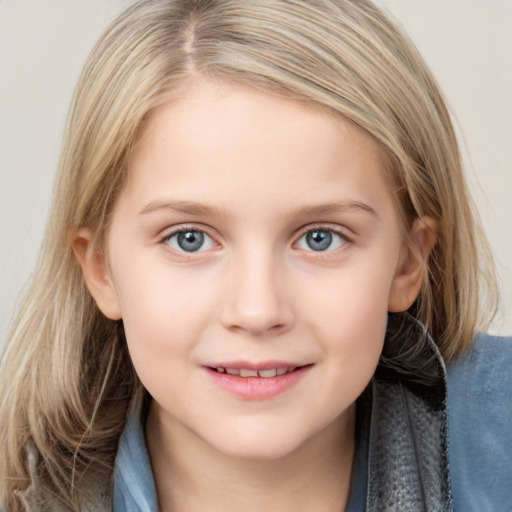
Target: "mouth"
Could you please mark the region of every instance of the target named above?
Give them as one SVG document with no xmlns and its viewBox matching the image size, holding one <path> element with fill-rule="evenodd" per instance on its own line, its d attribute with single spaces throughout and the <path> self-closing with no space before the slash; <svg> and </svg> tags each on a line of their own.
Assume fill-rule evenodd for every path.
<svg viewBox="0 0 512 512">
<path fill-rule="evenodd" d="M 213 383 L 220 388 L 244 400 L 259 401 L 269 400 L 293 388 L 305 378 L 314 364 L 299 365 L 291 363 L 265 363 L 260 365 L 247 363 L 233 363 L 209 365 L 204 367 L 207 371 Z"/>
<path fill-rule="evenodd" d="M 289 374 L 306 366 L 311 366 L 309 365 L 305 365 L 303 366 L 278 366 L 273 368 L 261 369 L 260 370 L 247 368 L 217 367 L 207 367 L 211 370 L 220 374 L 224 374 L 246 378 L 273 378 Z"/>
</svg>

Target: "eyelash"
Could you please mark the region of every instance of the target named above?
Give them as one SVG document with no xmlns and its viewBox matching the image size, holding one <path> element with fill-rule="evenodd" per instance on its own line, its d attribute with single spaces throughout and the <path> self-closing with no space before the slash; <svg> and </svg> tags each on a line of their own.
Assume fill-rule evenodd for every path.
<svg viewBox="0 0 512 512">
<path fill-rule="evenodd" d="M 352 243 L 351 237 L 347 236 L 346 233 L 341 230 L 325 225 L 320 224 L 316 225 L 310 225 L 303 229 L 300 235 L 294 245 L 298 245 L 301 240 L 308 235 L 316 231 L 319 232 L 325 232 L 336 236 L 343 240 L 337 248 L 317 251 L 313 249 L 303 249 L 304 251 L 309 252 L 316 256 L 325 255 L 323 256 L 331 255 L 339 250 L 341 250 L 348 244 Z"/>
<path fill-rule="evenodd" d="M 162 245 L 167 246 L 167 249 L 172 251 L 177 254 L 184 257 L 190 257 L 190 255 L 202 252 L 209 249 L 202 249 L 202 247 L 196 251 L 187 251 L 182 249 L 176 248 L 171 246 L 170 241 L 176 236 L 182 234 L 193 232 L 198 233 L 211 240 L 213 246 L 218 245 L 213 237 L 208 234 L 205 230 L 194 226 L 182 226 L 169 233 L 167 233 L 157 242 Z"/>
<path fill-rule="evenodd" d="M 189 258 L 194 254 L 205 252 L 218 245 L 214 238 L 208 234 L 206 230 L 195 226 L 187 226 L 186 225 L 178 228 L 169 233 L 167 233 L 159 239 L 158 243 L 167 247 L 166 249 L 182 257 Z M 343 231 L 325 225 L 320 224 L 316 225 L 310 225 L 302 230 L 293 245 L 295 247 L 308 235 L 315 232 L 325 232 L 340 238 L 342 240 L 339 246 L 332 249 L 321 250 L 315 251 L 314 249 L 298 248 L 316 256 L 325 255 L 329 255 L 342 249 L 348 244 L 352 243 L 351 238 L 347 236 Z M 191 232 L 198 233 L 208 238 L 211 242 L 212 246 L 205 249 L 201 247 L 195 251 L 187 251 L 181 248 L 171 246 L 170 242 L 175 236 Z"/>
</svg>

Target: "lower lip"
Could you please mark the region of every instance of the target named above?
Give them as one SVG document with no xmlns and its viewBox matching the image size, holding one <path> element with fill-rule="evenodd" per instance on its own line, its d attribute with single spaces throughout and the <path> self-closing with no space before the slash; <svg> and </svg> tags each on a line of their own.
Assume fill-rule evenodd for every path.
<svg viewBox="0 0 512 512">
<path fill-rule="evenodd" d="M 255 377 L 242 377 L 218 372 L 209 368 L 206 369 L 210 377 L 217 386 L 228 391 L 237 396 L 247 400 L 267 400 L 275 397 L 290 389 L 300 382 L 306 375 L 312 367 L 312 365 L 308 365 L 295 370 L 296 371 L 279 376 L 267 378 Z"/>
</svg>

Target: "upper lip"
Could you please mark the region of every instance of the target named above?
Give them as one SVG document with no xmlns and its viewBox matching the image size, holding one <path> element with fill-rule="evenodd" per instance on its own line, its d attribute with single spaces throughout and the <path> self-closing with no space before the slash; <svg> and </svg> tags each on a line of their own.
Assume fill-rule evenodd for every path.
<svg viewBox="0 0 512 512">
<path fill-rule="evenodd" d="M 301 366 L 305 366 L 310 363 L 298 363 L 295 361 L 263 361 L 258 363 L 246 361 L 229 361 L 225 362 L 221 362 L 208 364 L 204 365 L 210 368 L 232 368 L 236 370 L 244 369 L 249 370 L 271 370 L 274 368 L 278 368 L 294 366 L 297 368 Z"/>
<path fill-rule="evenodd" d="M 302 367 L 312 363 L 299 363 L 295 361 L 279 361 L 265 361 L 259 362 L 239 361 L 219 362 L 203 365 L 210 368 L 227 368 L 240 370 L 241 369 L 246 369 L 255 371 L 264 370 L 268 370 L 276 368 Z"/>
</svg>

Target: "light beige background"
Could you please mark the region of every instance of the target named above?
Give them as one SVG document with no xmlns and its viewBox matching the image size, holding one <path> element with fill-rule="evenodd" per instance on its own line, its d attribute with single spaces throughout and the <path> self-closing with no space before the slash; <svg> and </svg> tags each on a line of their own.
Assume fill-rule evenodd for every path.
<svg viewBox="0 0 512 512">
<path fill-rule="evenodd" d="M 10 311 L 36 260 L 46 214 L 67 110 L 74 85 L 87 54 L 105 25 L 129 0 L 0 0 L 0 348 L 4 341 Z M 380 0 L 405 26 L 439 79 L 455 116 L 465 157 L 468 177 L 496 256 L 503 297 L 501 312 L 492 326 L 492 332 L 512 335 L 512 0 Z"/>
</svg>

